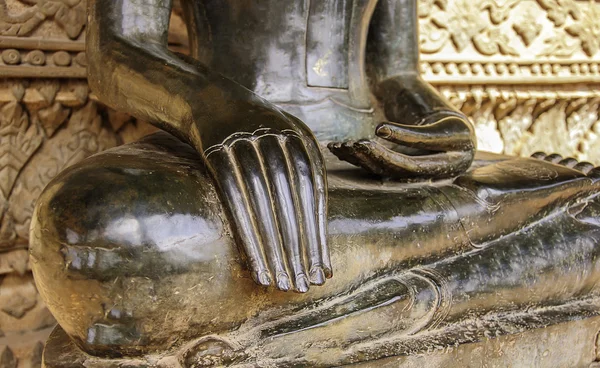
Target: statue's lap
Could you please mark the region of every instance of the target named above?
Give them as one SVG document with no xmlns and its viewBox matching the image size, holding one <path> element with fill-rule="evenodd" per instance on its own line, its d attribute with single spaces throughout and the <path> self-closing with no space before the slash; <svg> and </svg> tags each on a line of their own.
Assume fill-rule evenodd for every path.
<svg viewBox="0 0 600 368">
<path fill-rule="evenodd" d="M 568 272 L 560 254 L 554 261 L 558 272 L 532 279 L 543 291 L 536 297 L 519 296 L 513 285 L 502 285 L 495 279 L 503 272 L 509 279 L 521 271 L 507 267 L 494 273 L 494 248 L 524 252 L 526 258 L 541 259 L 553 246 L 562 252 L 573 241 L 581 242 L 578 252 L 597 254 L 590 241 L 599 237 L 594 223 L 597 210 L 595 180 L 574 170 L 533 159 L 509 159 L 498 157 L 479 161 L 473 170 L 453 182 L 427 183 L 384 183 L 351 170 L 331 169 L 329 177 L 329 240 L 335 277 L 322 287 L 313 287 L 308 294 L 284 293 L 256 286 L 240 262 L 227 220 L 210 177 L 191 148 L 162 132 L 140 142 L 98 154 L 63 172 L 45 190 L 38 203 L 32 226 L 32 260 L 38 288 L 62 327 L 86 351 L 94 353 L 134 353 L 160 349 L 200 336 L 227 334 L 248 323 L 269 326 L 260 332 L 268 336 L 277 336 L 343 322 L 357 331 L 364 325 L 359 312 L 376 313 L 369 318 L 371 334 L 391 328 L 408 331 L 428 328 L 434 318 L 457 318 L 473 306 L 459 297 L 445 310 L 432 306 L 442 288 L 468 293 L 482 313 L 494 307 L 487 295 L 491 287 L 513 305 L 563 300 L 595 290 L 595 261 L 571 264 Z M 480 275 L 477 290 L 469 290 L 460 282 L 476 273 L 472 268 L 457 269 L 455 256 L 464 253 L 486 266 L 489 274 Z M 561 282 L 580 282 L 568 295 L 558 290 Z M 561 239 L 540 235 L 544 225 L 561 233 Z M 530 245 L 533 236 L 543 240 L 540 249 Z M 355 336 L 343 335 L 346 341 L 363 339 L 359 332 Z M 337 329 L 319 332 L 336 339 Z M 411 286 L 421 294 L 407 299 Z M 297 312 L 315 306 L 315 314 Z M 354 316 L 332 323 L 342 314 Z M 327 309 L 324 300 L 339 307 Z M 554 290 L 545 283 L 559 282 Z"/>
</svg>

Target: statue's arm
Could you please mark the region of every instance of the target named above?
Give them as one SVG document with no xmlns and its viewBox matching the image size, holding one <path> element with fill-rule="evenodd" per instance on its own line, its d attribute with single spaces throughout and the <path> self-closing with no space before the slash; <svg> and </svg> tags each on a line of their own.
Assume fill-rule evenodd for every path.
<svg viewBox="0 0 600 368">
<path fill-rule="evenodd" d="M 475 147 L 475 137 L 473 128 L 467 118 L 441 97 L 435 89 L 419 76 L 419 53 L 417 3 L 415 0 L 379 0 L 371 20 L 367 52 L 367 62 L 374 93 L 383 106 L 388 121 L 379 125 L 376 131 L 376 135 L 397 145 L 392 149 L 371 140 L 330 145 L 331 150 L 341 158 L 360 165 L 368 170 L 381 175 L 400 177 L 429 177 L 438 178 L 457 175 L 466 170 L 473 160 Z"/>
<path fill-rule="evenodd" d="M 89 23 L 87 34 L 87 53 L 89 61 L 89 85 L 103 103 L 151 123 L 171 133 L 194 147 L 205 161 L 219 189 L 222 200 L 229 213 L 233 231 L 252 271 L 253 278 L 261 285 L 274 285 L 283 290 L 307 291 L 310 284 L 321 284 L 332 275 L 325 235 L 326 201 L 326 185 L 323 160 L 316 139 L 304 124 L 235 82 L 219 74 L 192 58 L 170 52 L 167 47 L 167 36 L 172 0 L 88 0 Z"/>
<path fill-rule="evenodd" d="M 191 121 L 191 104 L 184 98 L 190 91 L 181 84 L 181 80 L 196 81 L 201 77 L 201 71 L 184 62 L 167 49 L 167 35 L 171 10 L 171 0 L 93 0 L 88 2 L 88 13 L 89 19 L 87 31 L 88 78 L 90 87 L 102 102 L 118 110 L 123 111 L 175 133 L 180 136 L 190 132 L 191 127 L 183 125 Z"/>
<path fill-rule="evenodd" d="M 211 70 L 194 59 L 169 51 L 167 47 L 167 35 L 172 4 L 172 0 L 92 0 L 88 2 L 89 22 L 87 33 L 88 76 L 90 86 L 101 101 L 116 109 L 126 112 L 168 131 L 191 144 L 200 151 L 221 143 L 232 134 L 243 131 L 251 132 L 267 125 L 271 128 L 284 130 L 288 128 L 301 131 L 301 127 L 269 103 L 238 84 Z M 247 111 L 259 111 L 252 115 Z M 238 121 L 243 115 L 245 122 Z"/>
</svg>

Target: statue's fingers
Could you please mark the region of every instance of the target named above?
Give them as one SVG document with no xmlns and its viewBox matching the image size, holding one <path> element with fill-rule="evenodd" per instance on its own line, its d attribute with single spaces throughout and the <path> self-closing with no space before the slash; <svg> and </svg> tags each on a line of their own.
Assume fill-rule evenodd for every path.
<svg viewBox="0 0 600 368">
<path fill-rule="evenodd" d="M 317 231 L 321 257 L 323 264 L 323 268 L 326 278 L 330 278 L 334 275 L 331 263 L 327 241 L 327 187 L 325 166 L 319 145 L 314 140 L 305 140 L 305 145 L 309 154 L 313 172 L 315 197 L 317 216 Z"/>
<path fill-rule="evenodd" d="M 474 136 L 468 122 L 458 117 L 451 116 L 442 118 L 438 121 L 432 124 L 424 125 L 405 125 L 388 122 L 381 123 L 376 130 L 376 135 L 394 143 L 409 147 L 435 151 L 457 151 L 472 150 L 474 147 Z"/>
<path fill-rule="evenodd" d="M 329 150 L 341 160 L 349 163 L 356 166 L 361 166 L 361 160 L 355 156 L 353 145 L 356 142 L 352 141 L 346 141 L 344 142 L 330 142 L 327 146 Z"/>
<path fill-rule="evenodd" d="M 287 149 L 294 188 L 292 192 L 296 194 L 295 202 L 297 211 L 299 215 L 302 233 L 302 248 L 305 253 L 305 258 L 308 263 L 309 273 L 309 280 L 312 284 L 321 285 L 325 282 L 325 273 L 323 267 L 317 221 L 318 223 L 318 213 L 315 200 L 315 181 L 311 164 L 310 157 L 304 144 L 300 138 L 296 137 L 289 137 L 286 141 L 285 145 Z"/>
<path fill-rule="evenodd" d="M 245 186 L 239 169 L 239 164 L 228 147 L 223 147 L 219 149 L 211 151 L 207 158 L 210 163 L 221 193 L 224 203 L 229 210 L 230 217 L 233 229 L 237 236 L 237 240 L 242 247 L 252 273 L 253 278 L 260 285 L 267 286 L 271 284 L 271 277 L 261 245 L 258 235 L 256 223 L 250 211 L 250 204 L 248 200 L 248 191 Z"/>
<path fill-rule="evenodd" d="M 257 141 L 240 140 L 233 145 L 232 149 L 237 160 L 242 179 L 247 190 L 247 200 L 251 207 L 250 211 L 258 221 L 256 223 L 261 249 L 267 260 L 271 274 L 275 277 L 275 283 L 278 289 L 286 291 L 291 290 L 291 283 L 285 261 L 285 254 L 281 243 L 279 227 L 280 217 L 276 215 L 272 205 L 275 193 L 271 193 L 263 161 L 263 156 L 259 153 Z M 269 160 L 268 156 L 264 159 Z"/>
<path fill-rule="evenodd" d="M 391 150 L 377 142 L 369 140 L 361 140 L 352 144 L 351 150 L 347 153 L 354 155 L 360 162 L 360 166 L 376 174 L 399 178 L 421 177 L 428 178 L 432 177 L 441 178 L 454 176 L 466 170 L 472 161 L 473 157 L 473 152 L 469 151 L 455 151 L 438 153 L 419 156 L 412 156 L 399 153 Z"/>
<path fill-rule="evenodd" d="M 286 158 L 286 154 L 279 139 L 274 136 L 266 136 L 260 139 L 259 148 L 261 154 L 264 159 L 264 167 L 273 198 L 273 206 L 278 220 L 279 230 L 285 255 L 287 260 L 288 269 L 292 277 L 292 282 L 295 290 L 302 292 L 307 291 L 309 286 L 306 270 L 303 263 L 303 256 L 300 246 L 301 229 L 298 220 L 298 215 L 295 207 L 294 196 L 292 189 L 293 184 L 290 170 L 289 170 Z"/>
<path fill-rule="evenodd" d="M 327 243 L 327 189 L 325 166 L 320 148 L 312 132 L 299 119 L 292 115 L 284 112 L 286 116 L 297 123 L 297 127 L 301 130 L 301 138 L 305 145 L 313 168 L 313 172 L 315 192 L 315 197 L 317 212 L 317 218 L 318 236 L 323 264 L 323 268 L 326 278 L 331 278 L 333 274 Z"/>
<path fill-rule="evenodd" d="M 383 175 L 385 170 L 380 161 L 374 159 L 368 150 L 357 149 L 358 146 L 356 141 L 345 141 L 347 142 L 331 144 L 329 146 L 330 151 L 341 160 L 348 162 L 356 166 L 364 168 L 367 171 L 374 174 Z"/>
</svg>

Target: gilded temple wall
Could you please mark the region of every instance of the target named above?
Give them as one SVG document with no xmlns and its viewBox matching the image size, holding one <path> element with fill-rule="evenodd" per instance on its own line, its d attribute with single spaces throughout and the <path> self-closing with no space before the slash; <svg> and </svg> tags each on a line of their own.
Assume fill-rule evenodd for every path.
<svg viewBox="0 0 600 368">
<path fill-rule="evenodd" d="M 600 126 L 598 113 L 600 98 L 600 2 L 580 0 L 419 0 L 422 70 L 426 79 L 438 87 L 446 97 L 471 118 L 476 127 L 480 149 L 526 156 L 538 150 L 553 152 L 600 164 Z M 39 367 L 43 340 L 54 322 L 35 290 L 27 259 L 28 229 L 35 200 L 46 184 L 61 170 L 91 154 L 137 138 L 152 130 L 148 125 L 102 107 L 91 96 L 85 80 L 86 60 L 84 50 L 85 0 L 0 0 L 0 92 L 0 368 Z M 185 41 L 181 19 L 175 14 L 171 39 L 173 47 L 184 47 Z"/>
</svg>

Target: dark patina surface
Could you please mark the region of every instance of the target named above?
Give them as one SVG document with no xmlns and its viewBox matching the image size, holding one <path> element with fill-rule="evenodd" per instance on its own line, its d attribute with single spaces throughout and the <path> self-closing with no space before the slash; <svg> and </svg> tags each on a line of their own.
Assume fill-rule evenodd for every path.
<svg viewBox="0 0 600 368">
<path fill-rule="evenodd" d="M 143 140 L 98 154 L 64 171 L 42 192 L 31 223 L 31 259 L 37 287 L 60 324 L 45 348 L 46 367 L 196 367 L 220 365 L 257 366 L 331 366 L 379 360 L 392 365 L 428 351 L 472 344 L 488 350 L 484 339 L 522 333 L 564 322 L 570 335 L 576 335 L 575 321 L 597 315 L 599 267 L 598 172 L 590 164 L 543 153 L 527 159 L 480 154 L 475 161 L 475 137 L 471 123 L 419 77 L 416 2 L 412 0 L 283 1 L 279 0 L 181 0 L 191 41 L 191 56 L 172 53 L 166 46 L 171 0 L 90 0 L 87 42 L 90 87 L 102 102 L 166 130 Z M 517 354 L 506 358 L 505 363 L 526 362 Z M 556 340 L 537 347 L 557 347 Z"/>
<path fill-rule="evenodd" d="M 192 148 L 163 132 L 136 143 L 106 151 L 68 169 L 47 187 L 37 206 L 32 232 L 32 261 L 39 289 L 61 326 L 83 351 L 104 357 L 136 356 L 139 367 L 159 359 L 192 359 L 184 367 L 213 355 L 216 363 L 272 365 L 299 364 L 329 366 L 419 352 L 438 343 L 440 347 L 486 339 L 492 324 L 494 336 L 595 315 L 595 296 L 598 290 L 600 239 L 597 171 L 583 172 L 543 160 L 483 155 L 467 173 L 449 181 L 402 183 L 378 180 L 348 165 L 332 162 L 328 170 L 329 193 L 328 238 L 335 277 L 319 288 L 313 288 L 307 293 L 284 293 L 256 286 L 241 262 L 224 206 L 218 199 L 212 178 Z M 102 364 L 122 363 L 130 358 L 96 360 Z M 68 357 L 63 353 L 52 356 L 57 367 Z"/>
</svg>

